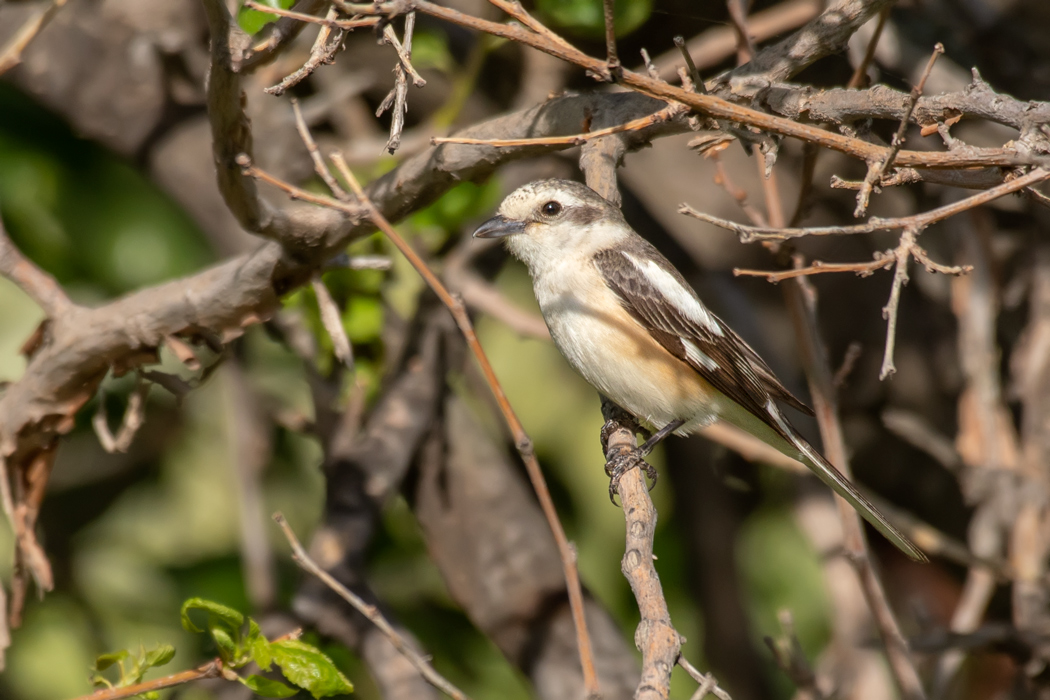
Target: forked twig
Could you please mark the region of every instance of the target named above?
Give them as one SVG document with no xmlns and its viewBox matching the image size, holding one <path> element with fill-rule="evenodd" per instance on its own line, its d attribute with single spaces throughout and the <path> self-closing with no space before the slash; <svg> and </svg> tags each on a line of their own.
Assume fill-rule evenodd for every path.
<svg viewBox="0 0 1050 700">
<path fill-rule="evenodd" d="M 904 135 L 910 122 L 911 116 L 922 94 L 926 81 L 932 70 L 938 56 L 945 52 L 942 43 L 937 43 L 923 72 L 917 84 L 912 88 L 904 114 L 900 122 L 898 129 L 892 138 L 889 149 L 884 157 L 868 162 L 868 171 L 857 196 L 857 206 L 853 216 L 860 217 L 866 212 L 871 194 L 875 186 L 892 166 L 894 160 L 902 148 L 904 141 Z"/>
<path fill-rule="evenodd" d="M 815 227 L 805 228 L 780 228 L 753 226 L 741 224 L 700 212 L 685 204 L 680 205 L 678 212 L 734 232 L 740 236 L 740 240 L 746 243 L 764 240 L 780 240 L 807 236 L 848 235 L 909 228 L 913 227 L 921 229 L 957 214 L 1026 188 L 1050 178 L 1050 170 L 1036 168 L 1027 174 L 966 198 L 935 209 L 906 217 L 890 218 L 872 217 L 867 223 L 850 226 Z"/>
</svg>

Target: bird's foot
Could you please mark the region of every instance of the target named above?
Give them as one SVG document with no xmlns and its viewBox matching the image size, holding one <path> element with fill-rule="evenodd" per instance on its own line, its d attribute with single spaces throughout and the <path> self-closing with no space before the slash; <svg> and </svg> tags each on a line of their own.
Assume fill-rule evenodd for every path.
<svg viewBox="0 0 1050 700">
<path fill-rule="evenodd" d="M 609 493 L 611 502 L 616 505 L 615 497 L 618 492 L 620 482 L 623 476 L 631 470 L 637 468 L 644 470 L 650 481 L 649 490 L 655 487 L 658 476 L 656 469 L 641 456 L 637 449 L 623 448 L 618 454 L 608 459 L 605 466 L 605 471 L 610 478 Z"/>
</svg>

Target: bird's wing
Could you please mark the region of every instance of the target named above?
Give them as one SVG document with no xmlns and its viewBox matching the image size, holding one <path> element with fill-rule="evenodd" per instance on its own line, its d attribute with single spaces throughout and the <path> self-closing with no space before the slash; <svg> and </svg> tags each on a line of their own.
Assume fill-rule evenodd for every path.
<svg viewBox="0 0 1050 700">
<path fill-rule="evenodd" d="M 671 353 L 691 366 L 718 390 L 758 416 L 766 416 L 765 401 L 771 396 L 811 416 L 813 411 L 789 392 L 756 352 L 723 322 L 706 308 L 674 267 L 643 239 L 637 239 L 630 249 L 615 248 L 599 252 L 595 257 L 595 262 L 606 283 L 620 298 L 625 310 L 642 325 Z"/>
<path fill-rule="evenodd" d="M 792 457 L 804 462 L 820 479 L 848 502 L 880 532 L 911 558 L 921 561 L 926 559 L 924 554 L 889 522 L 856 488 L 852 483 L 802 437 L 781 412 L 774 400 L 781 400 L 812 415 L 811 411 L 788 391 L 754 350 L 702 304 L 696 294 L 671 264 L 644 239 L 638 239 L 628 247 L 608 249 L 595 255 L 595 263 L 606 283 L 619 297 L 625 310 L 636 320 L 668 351 L 691 366 L 710 384 L 769 428 L 787 444 L 771 443 Z"/>
</svg>

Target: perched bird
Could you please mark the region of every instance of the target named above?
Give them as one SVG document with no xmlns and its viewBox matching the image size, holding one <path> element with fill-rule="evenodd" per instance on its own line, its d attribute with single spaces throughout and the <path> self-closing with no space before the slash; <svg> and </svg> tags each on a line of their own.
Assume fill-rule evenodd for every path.
<svg viewBox="0 0 1050 700">
<path fill-rule="evenodd" d="M 628 225 L 619 209 L 582 183 L 553 179 L 528 183 L 507 196 L 494 216 L 473 233 L 478 238 L 504 238 L 507 249 L 527 266 L 544 320 L 558 349 L 578 373 L 606 397 L 644 423 L 659 430 L 641 447 L 643 455 L 671 432 L 686 435 L 719 419 L 735 425 L 806 465 L 902 551 L 917 561 L 926 557 L 896 528 L 821 454 L 802 437 L 783 414 L 778 401 L 811 415 L 812 411 L 787 390 L 760 356 L 705 305 L 671 263 Z"/>
</svg>

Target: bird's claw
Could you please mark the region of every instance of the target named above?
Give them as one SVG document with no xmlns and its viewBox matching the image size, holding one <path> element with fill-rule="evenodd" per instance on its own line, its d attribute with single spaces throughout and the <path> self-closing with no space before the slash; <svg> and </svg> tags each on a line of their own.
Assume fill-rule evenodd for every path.
<svg viewBox="0 0 1050 700">
<path fill-rule="evenodd" d="M 610 479 L 609 494 L 611 502 L 616 505 L 615 497 L 618 492 L 620 481 L 624 475 L 632 469 L 637 468 L 643 469 L 650 481 L 649 490 L 651 491 L 656 485 L 658 474 L 655 468 L 647 462 L 634 450 L 627 449 L 606 461 L 605 470 Z"/>
</svg>

